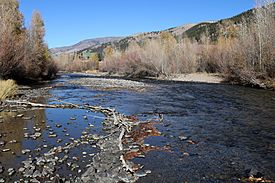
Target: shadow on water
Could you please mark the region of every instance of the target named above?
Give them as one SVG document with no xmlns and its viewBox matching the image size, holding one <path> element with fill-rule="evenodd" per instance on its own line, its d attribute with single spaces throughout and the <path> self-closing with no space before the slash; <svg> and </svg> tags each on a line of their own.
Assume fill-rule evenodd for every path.
<svg viewBox="0 0 275 183">
<path fill-rule="evenodd" d="M 139 182 L 222 182 L 226 181 L 233 182 L 241 182 L 241 179 L 247 177 L 251 174 L 259 174 L 268 179 L 275 181 L 275 92 L 220 84 L 205 84 L 143 80 L 154 88 L 141 92 L 122 90 L 105 91 L 69 84 L 68 81 L 88 76 L 78 75 L 64 75 L 50 84 L 55 86 L 50 92 L 53 96 L 48 99 L 49 103 L 57 103 L 56 99 L 71 103 L 97 105 L 116 108 L 119 112 L 129 115 L 134 115 L 143 120 L 148 120 L 159 114 L 163 114 L 164 123 L 156 125 L 162 136 L 146 138 L 144 142 L 152 145 L 169 147 L 171 151 L 150 151 L 145 158 L 135 158 L 133 162 L 143 164 L 145 169 L 149 169 L 153 172 L 145 177 L 140 179 Z M 0 124 L 0 132 L 3 136 L 0 141 L 6 141 L 5 147 L 12 151 L 0 153 L 0 160 L 7 168 L 11 167 L 16 168 L 19 162 L 26 159 L 29 155 L 22 155 L 21 151 L 26 148 L 33 149 L 42 148 L 38 153 L 46 152 L 51 147 L 67 142 L 72 138 L 79 138 L 82 132 L 91 122 L 95 127 L 90 129 L 92 133 L 102 134 L 101 123 L 103 116 L 83 110 L 63 109 L 48 109 L 23 112 L 24 116 L 33 117 L 28 120 L 12 116 L 20 114 L 19 112 L 0 112 L 4 122 Z M 41 129 L 42 136 L 36 140 L 24 138 L 24 133 L 32 133 L 35 125 Z M 78 151 L 72 152 L 72 156 L 79 156 L 85 149 L 89 154 L 97 151 L 93 148 L 82 147 Z M 57 134 L 57 138 L 48 138 L 51 131 Z M 89 157 L 81 159 L 84 165 L 89 162 Z M 17 142 L 12 144 L 8 142 L 16 139 Z M 56 143 L 57 139 L 62 139 L 61 143 Z M 37 152 L 33 151 L 31 155 L 35 156 Z M 64 167 L 64 174 L 68 173 Z M 85 120 L 83 116 L 89 117 Z M 47 148 L 42 147 L 47 144 Z"/>
</svg>

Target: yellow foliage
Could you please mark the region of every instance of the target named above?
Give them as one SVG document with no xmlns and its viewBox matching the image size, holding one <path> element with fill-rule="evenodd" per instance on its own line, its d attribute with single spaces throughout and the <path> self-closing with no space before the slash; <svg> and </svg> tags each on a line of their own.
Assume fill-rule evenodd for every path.
<svg viewBox="0 0 275 183">
<path fill-rule="evenodd" d="M 17 91 L 17 86 L 15 81 L 13 80 L 0 80 L 0 100 L 3 100 L 7 98 L 11 97 L 15 95 Z"/>
<path fill-rule="evenodd" d="M 91 59 L 90 57 L 91 61 L 98 62 L 99 60 L 99 58 L 98 53 L 92 53 L 91 55 Z"/>
<path fill-rule="evenodd" d="M 104 51 L 104 56 L 107 58 L 111 57 L 113 55 L 114 51 L 112 47 L 110 46 L 108 46 L 104 49 L 103 53 Z"/>
</svg>

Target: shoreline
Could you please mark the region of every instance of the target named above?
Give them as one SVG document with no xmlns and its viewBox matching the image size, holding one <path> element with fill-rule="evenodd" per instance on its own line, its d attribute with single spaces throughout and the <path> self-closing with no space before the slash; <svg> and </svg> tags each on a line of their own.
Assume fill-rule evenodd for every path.
<svg viewBox="0 0 275 183">
<path fill-rule="evenodd" d="M 225 82 L 224 78 L 219 75 L 220 74 L 212 73 L 207 73 L 201 72 L 186 74 L 175 74 L 170 76 L 164 77 L 152 77 L 138 78 L 134 78 L 128 77 L 124 75 L 118 74 L 110 74 L 106 72 L 91 72 L 87 71 L 89 72 L 74 72 L 70 74 L 81 74 L 99 77 L 106 77 L 122 79 L 133 79 L 137 81 L 140 81 L 144 79 L 149 79 L 159 81 L 179 81 L 184 82 L 203 83 L 216 84 L 223 83 Z"/>
</svg>

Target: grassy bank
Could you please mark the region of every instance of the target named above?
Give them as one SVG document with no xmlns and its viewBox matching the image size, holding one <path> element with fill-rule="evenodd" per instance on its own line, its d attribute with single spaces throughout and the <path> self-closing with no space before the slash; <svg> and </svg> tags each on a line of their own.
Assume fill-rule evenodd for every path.
<svg viewBox="0 0 275 183">
<path fill-rule="evenodd" d="M 0 80 L 0 101 L 3 100 L 8 99 L 6 98 L 12 97 L 16 94 L 18 86 L 17 88 L 17 86 L 16 82 L 12 80 Z"/>
</svg>

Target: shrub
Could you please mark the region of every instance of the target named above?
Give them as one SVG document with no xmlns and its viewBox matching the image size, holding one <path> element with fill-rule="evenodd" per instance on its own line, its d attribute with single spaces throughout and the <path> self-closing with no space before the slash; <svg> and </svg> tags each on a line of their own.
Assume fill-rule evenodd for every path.
<svg viewBox="0 0 275 183">
<path fill-rule="evenodd" d="M 0 80 L 0 100 L 4 100 L 15 95 L 17 91 L 17 86 L 15 81 L 13 80 Z"/>
</svg>

